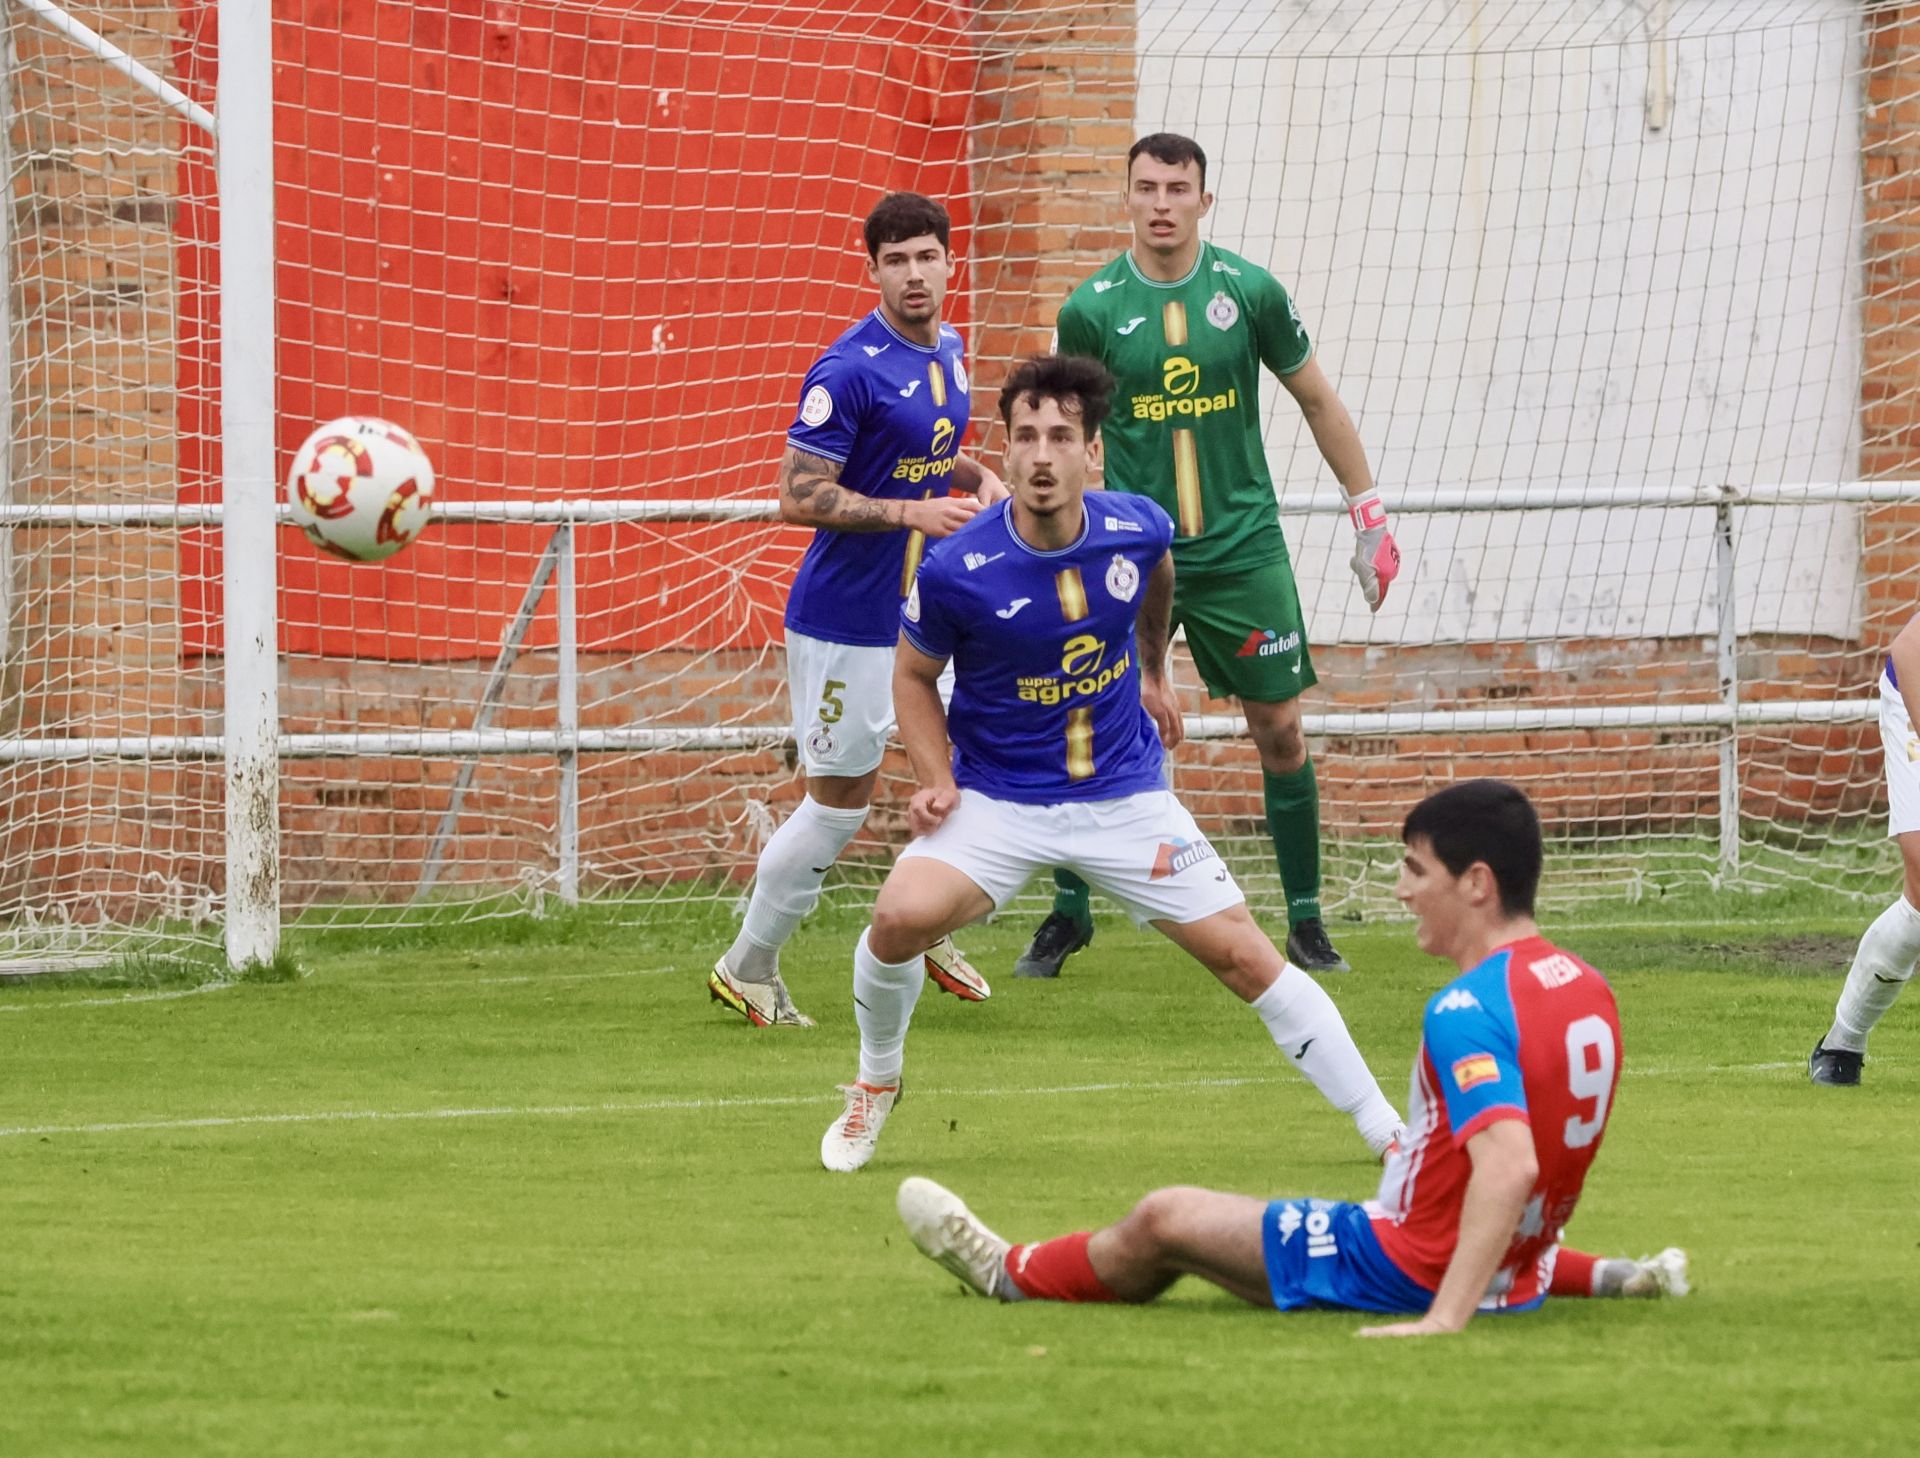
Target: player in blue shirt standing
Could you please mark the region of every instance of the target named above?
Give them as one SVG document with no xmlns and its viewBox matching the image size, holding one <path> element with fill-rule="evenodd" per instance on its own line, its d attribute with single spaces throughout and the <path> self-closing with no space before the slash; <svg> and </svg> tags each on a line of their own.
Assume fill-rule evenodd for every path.
<svg viewBox="0 0 1920 1458">
<path fill-rule="evenodd" d="M 843 1087 L 846 1108 L 822 1138 L 822 1164 L 842 1173 L 863 1168 L 900 1093 L 903 1041 L 921 986 L 920 955 L 940 938 L 1010 901 L 1035 870 L 1065 864 L 1189 952 L 1256 1011 L 1274 1040 L 1335 1107 L 1350 1115 L 1371 1147 L 1383 1152 L 1402 1130 L 1330 998 L 1310 977 L 1288 964 L 1252 919 L 1233 877 L 1166 785 L 1162 750 L 1178 744 L 1182 726 L 1166 671 L 1173 579 L 1171 518 L 1148 498 L 1115 492 L 1083 495 L 1113 379 L 1097 361 L 1053 356 L 1020 364 L 1000 394 L 1013 494 L 931 551 L 902 609 L 892 688 L 901 731 L 919 786 L 908 807 L 912 841 L 888 878 L 854 954 L 854 994 L 861 1049 L 857 1079 Z M 949 719 L 936 687 L 949 659 L 955 683 Z"/>
<path fill-rule="evenodd" d="M 952 261 L 949 217 L 942 206 L 914 192 L 885 197 L 865 220 L 864 237 L 880 304 L 835 341 L 807 373 L 781 468 L 782 519 L 817 529 L 791 589 L 785 619 L 790 703 L 807 796 L 762 850 L 742 929 L 709 976 L 710 996 L 760 1026 L 812 1026 L 795 1006 L 779 974 L 779 951 L 818 900 L 824 876 L 865 821 L 893 718 L 891 683 L 898 604 L 912 585 L 927 539 L 945 537 L 1006 493 L 998 477 L 959 451 L 969 420 L 970 397 L 962 340 L 939 316 Z M 926 949 L 925 975 L 967 1001 L 985 1000 L 990 988 L 947 938 Z M 949 496 L 950 485 L 975 495 Z"/>
</svg>

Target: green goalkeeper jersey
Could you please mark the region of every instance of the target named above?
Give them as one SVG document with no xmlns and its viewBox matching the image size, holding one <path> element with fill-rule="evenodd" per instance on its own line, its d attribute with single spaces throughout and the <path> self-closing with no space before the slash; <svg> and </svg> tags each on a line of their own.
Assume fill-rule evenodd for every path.
<svg viewBox="0 0 1920 1458">
<path fill-rule="evenodd" d="M 1104 427 L 1107 486 L 1151 497 L 1176 522 L 1175 559 L 1180 572 L 1240 572 L 1286 558 L 1276 498 L 1264 451 L 1259 411 L 1259 374 L 1262 363 L 1281 377 L 1301 369 L 1312 355 L 1312 344 L 1285 289 L 1266 270 L 1226 250 L 1204 243 L 1194 270 L 1177 283 L 1148 280 L 1124 253 L 1075 289 L 1058 314 L 1057 350 L 1100 359 L 1119 381 L 1113 412 Z"/>
</svg>

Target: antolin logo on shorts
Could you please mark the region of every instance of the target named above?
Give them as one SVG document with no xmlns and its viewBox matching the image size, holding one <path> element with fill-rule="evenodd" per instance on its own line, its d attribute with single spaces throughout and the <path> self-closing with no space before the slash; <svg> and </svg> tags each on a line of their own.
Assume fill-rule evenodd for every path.
<svg viewBox="0 0 1920 1458">
<path fill-rule="evenodd" d="M 1021 676 L 1016 681 L 1017 696 L 1021 701 L 1053 706 L 1072 698 L 1097 696 L 1124 677 L 1132 666 L 1130 649 L 1112 663 L 1102 667 L 1106 646 L 1103 641 L 1089 634 L 1080 634 L 1068 639 L 1062 646 L 1060 675 Z"/>
<path fill-rule="evenodd" d="M 1132 418 L 1159 421 L 1182 415 L 1197 417 L 1237 408 L 1237 388 L 1211 395 L 1201 394 L 1201 371 L 1193 361 L 1181 354 L 1166 357 L 1163 366 L 1162 393 L 1133 395 L 1131 402 Z"/>
<path fill-rule="evenodd" d="M 1293 651 L 1300 647 L 1300 633 L 1296 630 L 1283 636 L 1271 629 L 1255 629 L 1237 652 L 1237 657 L 1266 657 Z"/>
<path fill-rule="evenodd" d="M 1176 876 L 1190 866 L 1215 857 L 1216 852 L 1206 840 L 1190 841 L 1180 838 L 1159 844 L 1149 877 L 1150 881 Z"/>
</svg>

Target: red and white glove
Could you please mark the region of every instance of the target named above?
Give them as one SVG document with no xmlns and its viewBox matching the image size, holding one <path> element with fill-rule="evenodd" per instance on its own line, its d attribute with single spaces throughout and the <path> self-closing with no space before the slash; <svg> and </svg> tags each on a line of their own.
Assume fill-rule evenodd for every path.
<svg viewBox="0 0 1920 1458">
<path fill-rule="evenodd" d="M 1401 562 L 1400 552 L 1388 527 L 1386 512 L 1377 490 L 1369 490 L 1364 495 L 1349 500 L 1350 517 L 1357 534 L 1356 550 L 1350 564 L 1370 610 L 1377 612 L 1387 595 L 1389 587 L 1399 573 Z"/>
</svg>

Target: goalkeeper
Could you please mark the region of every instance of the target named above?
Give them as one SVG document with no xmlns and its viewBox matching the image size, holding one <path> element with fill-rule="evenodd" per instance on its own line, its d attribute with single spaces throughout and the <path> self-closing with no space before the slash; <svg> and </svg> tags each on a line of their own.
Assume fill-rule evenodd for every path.
<svg viewBox="0 0 1920 1458">
<path fill-rule="evenodd" d="M 1210 697 L 1239 699 L 1262 764 L 1266 820 L 1288 903 L 1287 959 L 1310 971 L 1348 970 L 1324 929 L 1320 905 L 1320 836 L 1317 785 L 1301 727 L 1299 695 L 1317 682 L 1262 440 L 1258 396 L 1261 364 L 1273 372 L 1296 401 L 1326 462 L 1343 487 L 1358 539 L 1352 565 L 1369 608 L 1377 611 L 1401 563 L 1356 427 L 1314 356 L 1310 339 L 1285 289 L 1261 267 L 1200 239 L 1199 224 L 1211 207 L 1203 149 L 1186 137 L 1161 132 L 1138 140 L 1129 152 L 1125 204 L 1135 233 L 1132 247 L 1074 290 L 1058 315 L 1057 350 L 1100 359 L 1118 380 L 1114 412 L 1104 429 L 1107 486 L 1151 497 L 1175 519 L 1173 624 L 1184 627 L 1190 651 Z M 1088 886 L 1069 871 L 1056 871 L 1056 904 L 1015 967 L 1021 976 L 1054 977 L 1068 955 L 1092 941 Z"/>
</svg>

